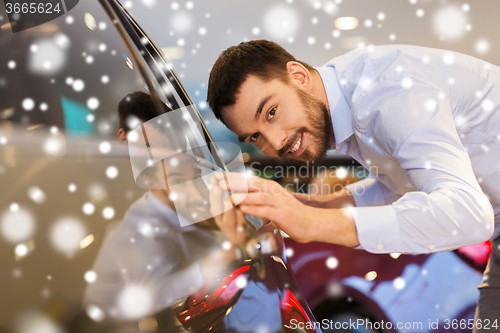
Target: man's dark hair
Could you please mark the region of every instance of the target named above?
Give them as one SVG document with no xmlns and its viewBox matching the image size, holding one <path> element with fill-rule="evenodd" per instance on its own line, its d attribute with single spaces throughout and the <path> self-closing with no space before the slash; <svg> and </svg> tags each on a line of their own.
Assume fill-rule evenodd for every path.
<svg viewBox="0 0 500 333">
<path fill-rule="evenodd" d="M 236 46 L 230 47 L 221 53 L 219 57 L 216 61 L 210 73 L 208 85 L 207 101 L 216 118 L 224 122 L 221 115 L 222 108 L 232 105 L 236 102 L 236 96 L 242 84 L 249 75 L 254 75 L 266 82 L 275 79 L 279 79 L 288 84 L 288 78 L 286 72 L 286 64 L 291 61 L 296 61 L 300 63 L 309 70 L 314 70 L 311 66 L 303 62 L 297 60 L 281 46 L 273 42 L 265 40 L 252 40 L 254 41 L 243 42 Z"/>
<path fill-rule="evenodd" d="M 127 118 L 130 116 L 134 116 L 143 121 L 146 122 L 151 119 L 156 117 L 160 114 L 157 109 L 156 109 L 151 95 L 147 93 L 140 91 L 136 91 L 126 96 L 120 101 L 118 106 L 119 122 L 119 126 L 124 129 L 128 133 L 131 129 L 127 124 Z M 170 111 L 170 110 L 165 104 L 166 108 L 162 113 Z"/>
</svg>

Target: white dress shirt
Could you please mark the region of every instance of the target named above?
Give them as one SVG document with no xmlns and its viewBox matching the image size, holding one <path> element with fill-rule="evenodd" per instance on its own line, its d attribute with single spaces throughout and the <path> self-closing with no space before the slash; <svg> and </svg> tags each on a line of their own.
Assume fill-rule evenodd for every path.
<svg viewBox="0 0 500 333">
<path fill-rule="evenodd" d="M 117 319 L 132 319 L 134 308 L 130 309 L 130 297 L 139 297 L 142 303 L 138 307 L 143 307 L 146 312 L 152 313 L 169 306 L 176 301 L 189 295 L 201 287 L 205 283 L 199 261 L 213 249 L 220 247 L 215 233 L 209 232 L 196 225 L 181 226 L 177 213 L 149 191 L 130 206 L 122 222 L 112 226 L 108 229 L 93 268 L 97 276 L 96 281 L 88 285 L 84 297 L 84 306 L 96 306 L 102 310 L 107 317 Z"/>
<path fill-rule="evenodd" d="M 337 153 L 350 155 L 371 172 L 369 178 L 347 187 L 353 194 L 356 206 L 352 211 L 361 247 L 372 253 L 425 253 L 449 250 L 490 239 L 497 224 L 495 236 L 499 235 L 500 215 L 500 68 L 478 59 L 454 52 L 413 46 L 393 45 L 357 49 L 334 59 L 318 69 L 326 90 L 334 133 L 334 141 L 331 145 Z"/>
</svg>

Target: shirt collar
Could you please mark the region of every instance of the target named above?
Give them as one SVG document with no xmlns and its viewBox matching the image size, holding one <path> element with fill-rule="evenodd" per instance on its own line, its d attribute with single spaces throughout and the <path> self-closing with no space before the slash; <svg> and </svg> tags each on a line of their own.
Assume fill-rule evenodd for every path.
<svg viewBox="0 0 500 333">
<path fill-rule="evenodd" d="M 350 105 L 347 102 L 343 94 L 336 76 L 335 70 L 333 65 L 329 65 L 326 67 L 314 67 L 319 73 L 323 83 L 327 97 L 334 134 L 334 142 L 330 142 L 330 148 L 333 149 L 348 138 L 354 133 L 352 128 L 351 111 Z"/>
</svg>

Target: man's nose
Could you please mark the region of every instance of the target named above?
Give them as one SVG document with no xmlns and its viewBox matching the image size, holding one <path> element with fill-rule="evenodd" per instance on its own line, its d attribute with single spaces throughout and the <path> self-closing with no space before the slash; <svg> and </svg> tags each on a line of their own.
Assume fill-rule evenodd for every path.
<svg viewBox="0 0 500 333">
<path fill-rule="evenodd" d="M 266 136 L 268 144 L 274 149 L 272 150 L 278 151 L 280 150 L 286 145 L 287 137 L 286 133 L 283 131 L 270 130 L 269 132 L 265 134 L 265 138 Z"/>
</svg>

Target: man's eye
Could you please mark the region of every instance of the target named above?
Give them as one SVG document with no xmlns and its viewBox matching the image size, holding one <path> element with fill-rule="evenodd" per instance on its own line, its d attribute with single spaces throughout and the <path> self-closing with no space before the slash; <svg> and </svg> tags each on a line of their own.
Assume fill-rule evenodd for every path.
<svg viewBox="0 0 500 333">
<path fill-rule="evenodd" d="M 258 138 L 260 134 L 261 133 L 256 132 L 258 133 L 254 133 L 251 138 L 251 141 L 256 141 Z"/>
<path fill-rule="evenodd" d="M 270 120 L 275 116 L 276 112 L 276 107 L 273 108 L 273 110 L 272 108 L 268 114 L 268 120 Z"/>
<path fill-rule="evenodd" d="M 184 179 L 181 179 L 178 178 L 174 179 L 169 179 L 168 182 L 170 186 L 174 185 L 178 185 L 183 183 L 185 182 Z"/>
</svg>

